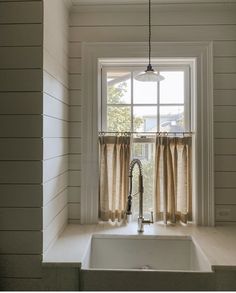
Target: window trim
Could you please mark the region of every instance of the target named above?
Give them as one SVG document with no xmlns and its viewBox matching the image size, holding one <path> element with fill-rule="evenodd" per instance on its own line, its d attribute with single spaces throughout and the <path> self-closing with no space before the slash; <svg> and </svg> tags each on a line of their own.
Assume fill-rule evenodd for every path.
<svg viewBox="0 0 236 293">
<path fill-rule="evenodd" d="M 195 96 L 191 107 L 191 111 L 196 110 L 196 114 L 192 122 L 192 126 L 196 131 L 195 138 L 197 142 L 195 153 L 197 157 L 193 166 L 195 180 L 193 184 L 193 188 L 199 196 L 195 196 L 194 208 L 196 212 L 195 220 L 197 225 L 211 226 L 215 226 L 214 208 L 214 159 L 213 136 L 213 46 L 212 42 L 153 42 L 152 46 L 153 52 L 153 56 L 157 56 L 164 61 L 168 58 L 179 58 L 183 61 L 187 58 L 191 59 L 194 65 L 197 70 L 193 72 L 193 76 L 195 88 L 191 87 L 191 95 Z M 82 175 L 81 198 L 81 224 L 88 224 L 97 223 L 98 219 L 98 180 L 91 180 L 91 178 L 98 178 L 98 151 L 97 138 L 99 121 L 98 118 L 98 110 L 101 111 L 101 103 L 99 102 L 98 95 L 101 91 L 101 73 L 99 65 L 101 61 L 105 62 L 107 58 L 123 58 L 129 56 L 133 56 L 139 58 L 143 58 L 145 65 L 147 61 L 146 54 L 146 43 L 104 43 L 82 43 L 82 81 L 83 113 L 90 113 L 82 116 Z M 132 61 L 135 63 L 135 57 Z"/>
</svg>

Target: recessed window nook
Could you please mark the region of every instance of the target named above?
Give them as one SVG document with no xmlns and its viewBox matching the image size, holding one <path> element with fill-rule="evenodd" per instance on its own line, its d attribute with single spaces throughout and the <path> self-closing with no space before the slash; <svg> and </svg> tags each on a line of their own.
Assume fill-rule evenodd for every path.
<svg viewBox="0 0 236 293">
<path fill-rule="evenodd" d="M 190 94 L 191 98 L 189 107 L 192 114 L 190 124 L 192 128 L 188 130 L 194 130 L 194 151 L 195 157 L 193 161 L 193 212 L 194 223 L 199 225 L 214 226 L 214 196 L 213 179 L 214 175 L 213 168 L 213 117 L 212 80 L 212 44 L 209 42 L 199 42 L 197 43 L 153 43 L 153 56 L 159 56 L 153 59 L 160 66 L 186 66 L 191 72 L 190 76 L 191 92 Z M 102 83 L 101 66 L 131 66 L 135 64 L 141 65 L 146 63 L 145 55 L 146 51 L 146 47 L 144 43 L 84 43 L 83 46 L 83 113 L 91 113 L 83 118 L 83 146 L 82 169 L 81 216 L 81 224 L 97 223 L 98 219 L 98 179 L 91 182 L 90 177 L 98 178 L 98 155 L 97 144 L 98 132 L 100 131 L 101 119 L 100 115 L 102 106 L 101 99 L 101 89 Z"/>
</svg>

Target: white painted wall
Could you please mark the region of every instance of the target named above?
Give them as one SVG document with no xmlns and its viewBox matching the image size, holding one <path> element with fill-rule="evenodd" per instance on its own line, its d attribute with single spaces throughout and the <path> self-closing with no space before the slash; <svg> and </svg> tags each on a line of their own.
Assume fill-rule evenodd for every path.
<svg viewBox="0 0 236 293">
<path fill-rule="evenodd" d="M 42 71 L 43 63 L 42 46 L 43 42 L 42 1 L 0 1 L 0 290 L 35 290 L 40 287 L 42 251 L 42 173 L 43 169 L 42 160 L 43 149 L 42 130 L 42 92 L 43 76 Z"/>
<path fill-rule="evenodd" d="M 42 254 L 58 235 L 67 222 L 68 152 L 68 122 L 69 118 L 68 77 L 68 42 L 67 38 L 68 18 L 68 11 L 63 0 L 34 0 L 4 1 L 0 0 L 0 7 L 0 154 L 0 290 L 61 290 L 74 289 L 78 280 L 78 273 L 71 269 L 46 269 L 42 267 Z M 68 277 L 61 282 L 64 276 Z"/>
<path fill-rule="evenodd" d="M 67 223 L 68 215 L 68 201 L 67 197 L 68 191 L 68 174 L 69 154 L 68 143 L 69 113 L 68 70 L 68 22 L 69 14 L 64 0 L 44 0 L 44 31 L 43 54 L 43 149 L 43 251 L 44 253 L 55 240 L 63 229 Z"/>
<path fill-rule="evenodd" d="M 215 115 L 214 119 L 215 139 L 215 191 L 216 213 L 216 223 L 228 222 L 236 221 L 235 211 L 236 201 L 236 97 L 236 3 L 218 3 L 172 4 L 157 4 L 153 5 L 152 23 L 153 41 L 213 41 L 214 47 L 214 109 Z M 76 157 L 78 163 L 73 165 L 73 171 L 70 171 L 69 184 L 69 218 L 70 222 L 79 221 L 80 191 L 80 175 L 81 169 L 79 160 L 81 153 L 81 114 L 82 110 L 81 97 L 81 42 L 140 42 L 147 41 L 148 35 L 148 14 L 147 5 L 83 5 L 75 6 L 70 16 L 69 59 L 70 113 L 70 119 L 74 122 L 70 122 L 70 154 Z"/>
</svg>

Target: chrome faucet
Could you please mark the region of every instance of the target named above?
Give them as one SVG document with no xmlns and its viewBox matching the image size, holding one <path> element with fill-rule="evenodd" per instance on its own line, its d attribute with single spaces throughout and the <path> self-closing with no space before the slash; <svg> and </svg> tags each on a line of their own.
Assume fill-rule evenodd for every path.
<svg viewBox="0 0 236 293">
<path fill-rule="evenodd" d="M 139 171 L 139 207 L 138 226 L 138 232 L 144 232 L 144 224 L 149 224 L 153 223 L 153 212 L 151 212 L 151 220 L 145 220 L 143 217 L 143 196 L 144 190 L 143 181 L 142 164 L 140 160 L 138 159 L 133 159 L 130 164 L 129 171 L 129 193 L 128 197 L 127 206 L 126 212 L 127 218 L 131 217 L 132 213 L 132 186 L 133 170 L 136 164 L 137 164 Z"/>
</svg>

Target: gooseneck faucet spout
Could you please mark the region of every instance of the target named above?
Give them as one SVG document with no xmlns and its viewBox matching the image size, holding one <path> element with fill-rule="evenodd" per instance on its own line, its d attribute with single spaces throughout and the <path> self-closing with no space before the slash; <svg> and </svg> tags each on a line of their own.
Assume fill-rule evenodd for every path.
<svg viewBox="0 0 236 293">
<path fill-rule="evenodd" d="M 136 164 L 137 165 L 139 170 L 139 190 L 138 188 L 139 194 L 139 207 L 138 226 L 138 232 L 144 232 L 143 224 L 146 223 L 153 223 L 153 214 L 151 221 L 149 220 L 144 220 L 143 215 L 143 194 L 144 192 L 143 179 L 142 164 L 140 160 L 138 159 L 133 159 L 130 164 L 129 171 L 129 191 L 127 205 L 126 214 L 128 217 L 132 215 L 132 188 L 133 170 Z"/>
</svg>

